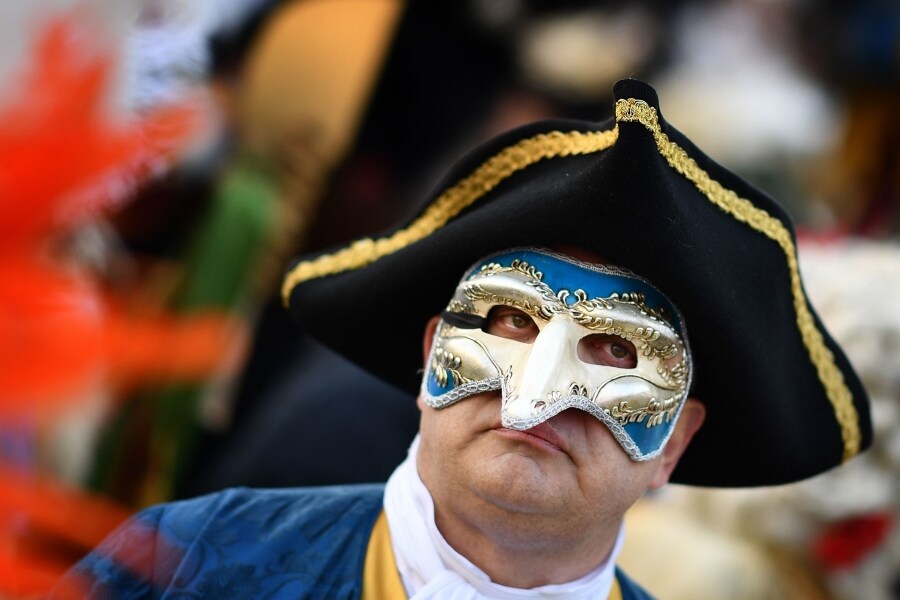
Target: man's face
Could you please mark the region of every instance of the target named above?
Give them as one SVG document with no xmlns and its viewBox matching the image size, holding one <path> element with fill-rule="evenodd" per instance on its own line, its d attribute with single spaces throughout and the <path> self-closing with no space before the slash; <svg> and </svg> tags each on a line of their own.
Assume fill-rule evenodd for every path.
<svg viewBox="0 0 900 600">
<path fill-rule="evenodd" d="M 589 527 L 597 534 L 600 527 L 617 528 L 624 511 L 648 489 L 665 483 L 686 441 L 681 432 L 673 435 L 675 424 L 671 425 L 669 444 L 652 458 L 634 461 L 602 420 L 594 414 L 578 408 L 565 408 L 548 415 L 532 428 L 504 427 L 501 419 L 503 396 L 499 389 L 468 395 L 435 409 L 426 390 L 420 400 L 422 409 L 419 472 L 436 501 L 439 523 L 442 510 L 478 517 L 518 538 L 513 530 L 524 528 L 530 534 L 527 539 L 570 538 Z M 554 344 L 564 346 L 551 351 L 571 354 L 586 365 L 630 373 L 641 359 L 640 350 L 633 341 L 619 335 L 599 335 L 588 330 L 582 335 L 556 335 Z M 547 323 L 536 323 L 535 312 L 500 302 L 493 306 L 480 307 L 480 332 L 514 348 L 518 345 L 534 345 L 547 328 Z M 432 344 L 441 338 L 431 334 L 445 323 L 434 318 L 425 337 L 426 357 L 433 357 Z M 560 322 L 564 318 L 554 312 L 546 322 Z M 503 352 L 494 351 L 492 356 L 503 356 Z"/>
</svg>

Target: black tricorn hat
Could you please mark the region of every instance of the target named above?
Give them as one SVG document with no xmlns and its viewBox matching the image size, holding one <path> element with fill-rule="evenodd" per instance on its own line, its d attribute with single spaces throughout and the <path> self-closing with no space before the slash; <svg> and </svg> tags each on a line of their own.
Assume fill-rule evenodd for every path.
<svg viewBox="0 0 900 600">
<path fill-rule="evenodd" d="M 866 392 L 841 349 L 826 331 L 807 298 L 798 269 L 795 234 L 789 216 L 776 202 L 709 158 L 662 118 L 654 88 L 635 79 L 615 84 L 615 122 L 545 121 L 519 128 L 489 141 L 459 161 L 413 218 L 380 236 L 300 260 L 286 273 L 283 299 L 306 329 L 340 353 L 391 383 L 414 393 L 419 387 L 423 330 L 429 318 L 443 311 L 464 271 L 484 255 L 515 246 L 579 247 L 651 280 L 683 313 L 693 353 L 695 373 L 691 395 L 705 403 L 708 417 L 674 471 L 673 482 L 724 487 L 780 484 L 807 478 L 837 465 L 871 445 L 872 432 Z"/>
</svg>

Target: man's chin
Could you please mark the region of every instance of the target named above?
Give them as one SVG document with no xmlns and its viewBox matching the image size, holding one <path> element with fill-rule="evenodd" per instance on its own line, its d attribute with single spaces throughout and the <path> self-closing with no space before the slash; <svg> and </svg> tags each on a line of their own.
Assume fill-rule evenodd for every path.
<svg viewBox="0 0 900 600">
<path fill-rule="evenodd" d="M 553 456 L 542 456 L 545 452 L 534 451 L 508 450 L 492 458 L 489 465 L 483 465 L 480 476 L 472 487 L 475 492 L 483 501 L 507 511 L 529 514 L 543 513 L 565 507 L 561 500 L 567 485 L 564 469 Z"/>
</svg>

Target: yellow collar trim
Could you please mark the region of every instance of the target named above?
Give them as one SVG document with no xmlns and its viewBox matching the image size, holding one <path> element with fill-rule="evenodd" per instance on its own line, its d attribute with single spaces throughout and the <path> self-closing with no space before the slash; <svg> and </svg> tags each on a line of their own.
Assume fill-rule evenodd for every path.
<svg viewBox="0 0 900 600">
<path fill-rule="evenodd" d="M 364 563 L 361 600 L 384 600 L 403 599 L 407 597 L 396 564 L 392 547 L 388 525 L 384 510 L 382 510 L 375 523 L 368 544 Z"/>
<path fill-rule="evenodd" d="M 607 600 L 623 600 L 622 594 L 618 578 L 614 576 L 613 579 L 612 584 L 609 595 Z"/>
</svg>

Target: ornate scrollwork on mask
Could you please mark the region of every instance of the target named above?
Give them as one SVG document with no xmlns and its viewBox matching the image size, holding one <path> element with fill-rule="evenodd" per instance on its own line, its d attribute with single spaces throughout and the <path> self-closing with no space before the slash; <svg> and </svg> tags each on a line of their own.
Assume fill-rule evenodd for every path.
<svg viewBox="0 0 900 600">
<path fill-rule="evenodd" d="M 448 311 L 453 313 L 470 314 L 475 314 L 476 310 L 474 306 L 471 302 L 467 302 L 455 299 L 450 302 L 447 308 Z"/>
<path fill-rule="evenodd" d="M 647 421 L 645 426 L 648 428 L 661 424 L 665 418 L 666 423 L 671 421 L 675 414 L 676 410 L 679 406 L 679 402 L 674 399 L 669 399 L 662 402 L 653 399 L 644 406 L 632 408 L 627 400 L 619 403 L 619 404 L 604 410 L 622 424 Z"/>
<path fill-rule="evenodd" d="M 462 375 L 459 370 L 462 364 L 462 358 L 444 350 L 441 346 L 436 346 L 433 353 L 431 367 L 435 377 L 441 387 L 446 387 L 452 378 L 453 387 L 457 387 L 464 384 L 471 383 L 472 380 Z"/>
<path fill-rule="evenodd" d="M 496 273 L 513 272 L 518 272 L 523 274 L 538 282 L 543 279 L 543 273 L 539 271 L 535 267 L 524 261 L 516 259 L 507 266 L 494 262 L 486 264 L 480 268 L 477 275 L 489 276 Z"/>
<path fill-rule="evenodd" d="M 484 290 L 481 286 L 475 284 L 466 288 L 465 295 L 468 300 L 481 302 L 486 304 L 507 306 L 519 309 L 535 318 L 547 319 L 543 313 L 543 306 L 533 304 L 527 300 L 517 299 L 501 294 L 492 293 Z M 452 310 L 448 306 L 448 311 Z"/>
<path fill-rule="evenodd" d="M 582 396 L 587 397 L 588 391 L 586 387 L 577 383 L 573 382 L 569 388 L 569 394 L 571 395 Z"/>
</svg>

